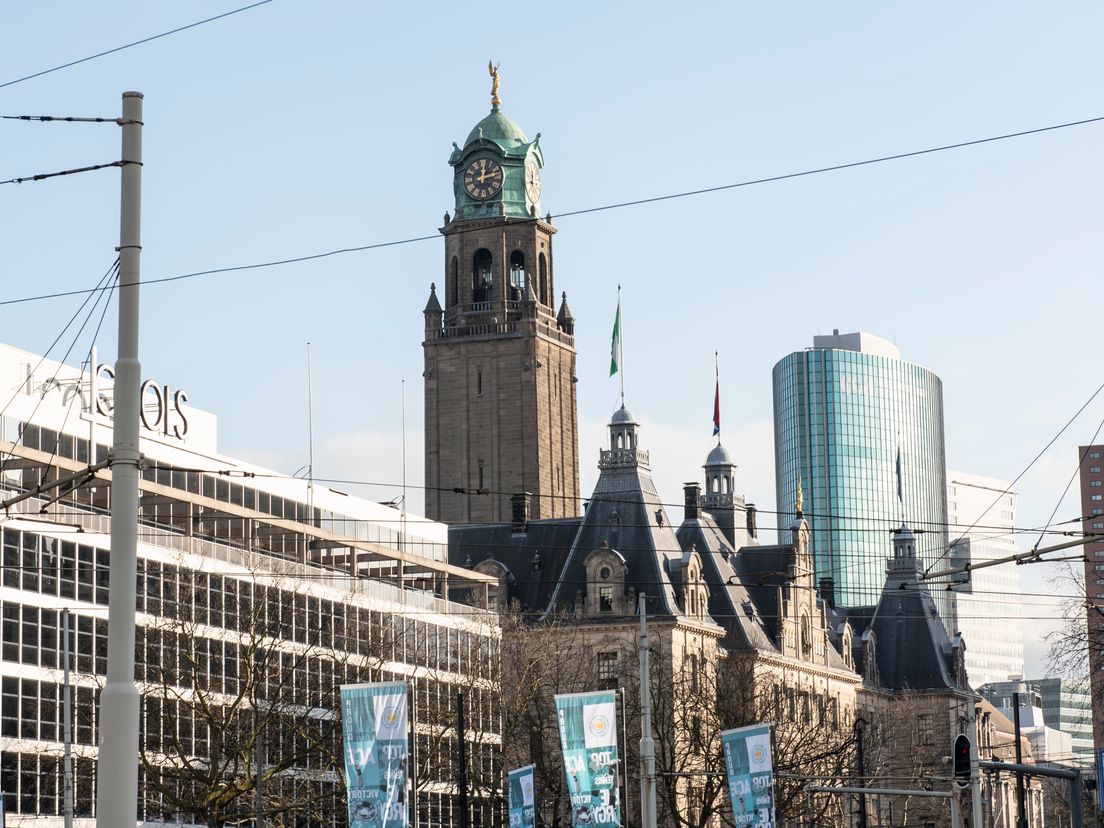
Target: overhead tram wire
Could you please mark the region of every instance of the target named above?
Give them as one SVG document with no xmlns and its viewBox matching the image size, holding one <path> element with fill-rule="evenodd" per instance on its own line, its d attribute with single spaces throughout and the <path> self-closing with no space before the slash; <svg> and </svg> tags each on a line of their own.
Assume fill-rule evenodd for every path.
<svg viewBox="0 0 1104 828">
<path fill-rule="evenodd" d="M 188 24 L 110 49 L 21 77 L 0 84 L 1 89 L 90 61 L 178 33 L 268 4 L 274 0 L 260 0 L 251 4 L 228 11 L 221 14 Z"/>
<path fill-rule="evenodd" d="M 1085 125 L 1104 122 L 1104 115 L 992 136 L 839 164 L 714 186 L 556 213 L 555 218 L 564 218 L 696 196 L 867 166 L 1038 134 Z M 143 286 L 168 283 L 205 276 L 289 265 L 341 255 L 423 242 L 440 238 L 438 233 L 363 245 L 349 246 L 323 252 L 243 265 L 220 267 L 160 278 L 144 279 Z M 0 306 L 31 302 L 87 293 L 90 289 L 83 289 L 30 296 L 16 299 L 0 300 Z M 516 224 L 536 223 L 540 218 L 521 219 Z M 476 232 L 461 228 L 457 233 Z"/>
<path fill-rule="evenodd" d="M 291 475 L 277 472 L 248 471 L 237 469 L 218 469 L 174 466 L 150 460 L 148 465 L 150 469 L 216 475 L 233 480 L 269 479 L 274 480 L 302 480 Z M 870 516 L 843 516 L 803 511 L 803 517 L 828 519 L 851 522 L 866 522 L 888 524 L 885 528 L 861 528 L 854 530 L 893 534 L 900 523 L 899 519 Z M 340 478 L 316 478 L 316 483 L 396 489 L 401 488 L 401 483 Z M 474 489 L 457 492 L 455 488 L 426 486 L 407 483 L 407 488 L 429 491 L 482 496 L 506 495 L 512 492 L 488 489 Z M 999 534 L 988 536 L 984 539 L 1000 538 L 1016 534 L 1032 534 L 1041 530 L 1037 527 L 1011 527 L 1004 525 L 984 525 L 970 524 L 970 529 L 999 530 Z M 946 528 L 958 528 L 966 524 L 936 521 L 917 521 L 909 523 L 915 533 L 924 533 Z M 630 498 L 613 498 L 603 497 L 600 502 L 616 504 L 641 504 L 641 500 Z M 545 499 L 591 501 L 592 497 L 557 495 L 541 495 Z M 762 515 L 793 516 L 793 510 L 776 510 L 756 509 L 756 513 Z M 681 502 L 657 501 L 642 506 L 661 506 L 680 510 L 685 504 Z M 1048 534 L 1075 536 L 1085 533 L 1066 530 L 1046 529 Z M 422 517 L 408 517 L 408 521 L 430 524 L 439 522 Z M 471 522 L 464 525 L 499 525 L 505 521 Z M 620 523 L 621 528 L 643 528 L 642 524 Z M 357 522 L 380 522 L 377 518 L 353 519 Z M 1081 520 L 1076 517 L 1053 525 L 1064 525 Z M 777 531 L 768 527 L 761 527 L 759 531 Z"/>
<path fill-rule="evenodd" d="M 88 303 L 91 296 L 88 296 L 80 305 L 40 358 L 31 372 L 32 376 L 38 371 L 61 340 L 80 315 Z M 114 280 L 120 263 L 117 256 L 113 263 L 99 280 L 99 285 L 109 280 Z M 1 419 L 21 392 L 18 387 L 0 410 Z M 7 458 L 0 455 L 0 473 Z M 56 380 L 57 370 L 51 378 Z"/>
<path fill-rule="evenodd" d="M 1016 477 L 994 500 L 975 522 L 960 535 L 955 541 L 948 545 L 936 560 L 925 569 L 925 574 L 929 574 L 934 566 L 943 560 L 951 549 L 968 534 L 989 511 L 1000 502 L 1001 498 L 1008 494 L 1013 488 L 1043 456 L 1088 407 L 1104 389 L 1104 383 L 1102 383 L 1076 412 L 1034 457 Z"/>
</svg>

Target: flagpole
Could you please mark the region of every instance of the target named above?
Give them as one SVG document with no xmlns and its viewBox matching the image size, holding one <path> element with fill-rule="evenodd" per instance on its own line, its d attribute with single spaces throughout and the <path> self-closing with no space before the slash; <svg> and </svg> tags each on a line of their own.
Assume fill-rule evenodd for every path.
<svg viewBox="0 0 1104 828">
<path fill-rule="evenodd" d="M 715 420 L 717 443 L 718 447 L 721 442 L 720 430 L 719 413 L 719 353 L 715 350 L 715 377 L 716 381 L 715 402 Z"/>
<path fill-rule="evenodd" d="M 625 376 L 623 364 L 623 323 L 619 323 L 618 350 L 620 381 L 621 405 L 624 406 L 625 398 L 625 392 L 624 388 L 625 382 Z M 621 287 L 619 283 L 618 288 L 618 315 L 620 321 L 621 297 Z"/>
</svg>

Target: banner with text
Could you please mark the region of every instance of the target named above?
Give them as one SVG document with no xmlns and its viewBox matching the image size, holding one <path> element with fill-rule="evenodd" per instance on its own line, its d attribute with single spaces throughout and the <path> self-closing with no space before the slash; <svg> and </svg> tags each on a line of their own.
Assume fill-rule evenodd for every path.
<svg viewBox="0 0 1104 828">
<path fill-rule="evenodd" d="M 771 725 L 757 725 L 722 732 L 721 737 L 730 791 L 734 825 L 749 828 L 775 828 L 772 754 L 771 749 Z"/>
<path fill-rule="evenodd" d="M 615 693 L 611 691 L 558 695 L 554 696 L 566 777 L 572 810 L 572 826 L 620 826 L 618 755 L 616 732 L 617 711 Z"/>
<path fill-rule="evenodd" d="M 407 685 L 400 682 L 341 686 L 342 724 L 350 828 L 406 828 L 408 821 L 407 807 L 408 755 Z"/>
<path fill-rule="evenodd" d="M 508 796 L 509 824 L 510 828 L 534 828 L 536 823 L 535 816 L 535 790 L 534 765 L 529 765 L 522 768 L 508 772 Z"/>
</svg>

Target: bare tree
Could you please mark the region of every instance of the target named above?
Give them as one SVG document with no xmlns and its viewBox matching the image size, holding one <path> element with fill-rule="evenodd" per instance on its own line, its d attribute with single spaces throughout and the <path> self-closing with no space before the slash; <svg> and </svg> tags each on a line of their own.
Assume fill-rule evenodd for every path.
<svg viewBox="0 0 1104 828">
<path fill-rule="evenodd" d="M 357 630 L 344 609 L 325 618 L 317 603 L 282 579 L 225 577 L 177 567 L 160 581 L 161 619 L 142 630 L 139 659 L 144 669 L 142 768 L 148 800 L 158 801 L 165 816 L 180 815 L 215 828 L 250 821 L 261 807 L 271 826 L 291 825 L 303 819 L 334 822 L 345 805 L 338 690 L 341 683 L 381 679 L 381 658 L 354 657 L 349 652 L 359 640 L 370 640 L 377 654 L 388 652 L 394 643 L 387 625 Z"/>
</svg>

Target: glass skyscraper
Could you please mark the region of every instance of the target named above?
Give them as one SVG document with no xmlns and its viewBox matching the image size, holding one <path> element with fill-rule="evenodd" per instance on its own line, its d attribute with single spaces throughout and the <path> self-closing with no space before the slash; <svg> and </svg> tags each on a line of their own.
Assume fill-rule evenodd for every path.
<svg viewBox="0 0 1104 828">
<path fill-rule="evenodd" d="M 891 532 L 905 521 L 917 535 L 918 553 L 925 567 L 935 562 L 946 550 L 947 500 L 941 379 L 930 371 L 900 359 L 900 352 L 891 343 L 866 333 L 839 334 L 837 330 L 830 336 L 815 336 L 813 348 L 786 355 L 773 369 L 777 497 L 780 531 L 793 519 L 786 512 L 794 501 L 800 479 L 817 575 L 834 579 L 837 604 L 857 607 L 875 603 L 885 582 L 886 560 L 892 553 Z M 946 619 L 946 601 L 938 601 Z"/>
</svg>

